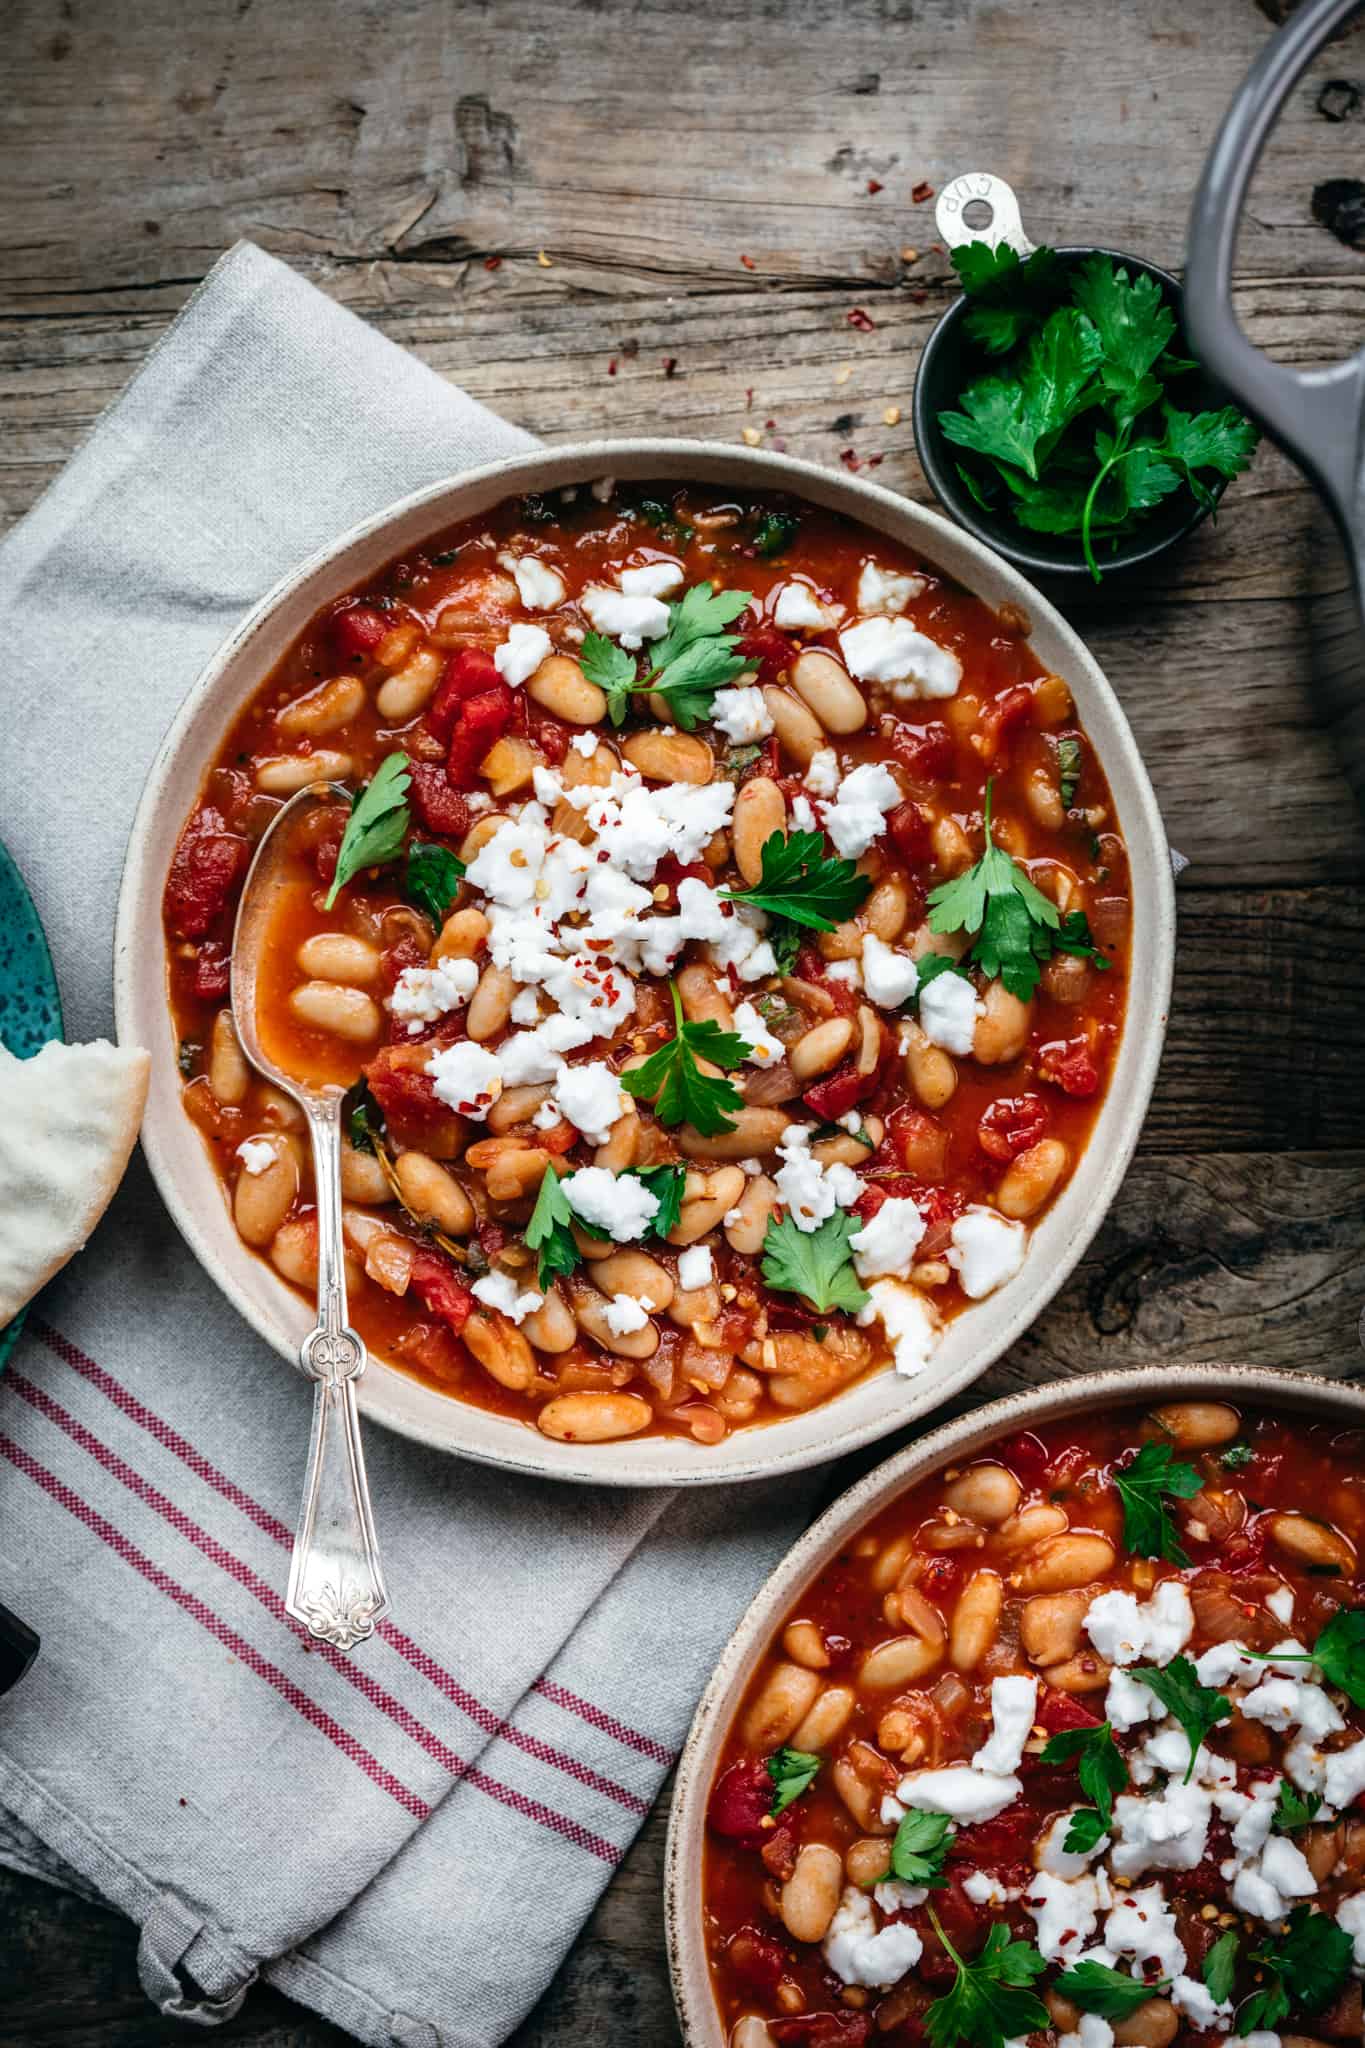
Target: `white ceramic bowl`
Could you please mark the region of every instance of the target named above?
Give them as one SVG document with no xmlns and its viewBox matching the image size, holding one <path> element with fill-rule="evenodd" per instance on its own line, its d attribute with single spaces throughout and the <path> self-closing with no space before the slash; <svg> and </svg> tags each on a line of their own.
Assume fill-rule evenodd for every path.
<svg viewBox="0 0 1365 2048">
<path fill-rule="evenodd" d="M 840 1498 L 811 1526 L 761 1588 L 726 1647 L 702 1697 L 679 1762 L 671 1808 L 665 1863 L 665 1921 L 674 1998 L 687 2048 L 727 2048 L 711 1985 L 703 1932 L 701 1877 L 708 1797 L 718 1758 L 736 1709 L 780 1621 L 808 1586 L 863 1527 L 907 1490 L 945 1465 L 962 1462 L 1019 1430 L 1110 1409 L 1188 1399 L 1205 1399 L 1299 1411 L 1312 1418 L 1365 1429 L 1365 1387 L 1263 1368 L 1208 1364 L 1146 1367 L 1090 1375 L 1008 1396 L 935 1429 L 873 1470 Z"/>
<path fill-rule="evenodd" d="M 182 1109 L 166 983 L 160 908 L 169 855 L 232 718 L 316 611 L 424 537 L 521 492 L 547 490 L 601 476 L 785 489 L 905 543 L 994 607 L 1008 602 L 1027 611 L 1041 664 L 1065 676 L 1109 780 L 1130 859 L 1134 908 L 1129 1015 L 1104 1103 L 1089 1144 L 1068 1186 L 1034 1230 L 1026 1263 L 1014 1282 L 952 1322 L 928 1370 L 913 1382 L 883 1372 L 807 1413 L 731 1436 L 714 1449 L 659 1436 L 589 1447 L 556 1445 L 528 1425 L 482 1412 L 375 1359 L 362 1384 L 359 1404 L 370 1418 L 425 1443 L 494 1464 L 565 1480 L 633 1486 L 726 1483 L 830 1460 L 912 1421 L 972 1381 L 1030 1326 L 1075 1266 L 1107 1211 L 1131 1157 L 1153 1087 L 1165 1026 L 1173 961 L 1174 909 L 1169 855 L 1154 795 L 1120 706 L 1094 659 L 1062 618 L 1016 571 L 945 519 L 874 485 L 784 457 L 714 444 L 659 440 L 589 444 L 533 454 L 482 468 L 403 500 L 306 562 L 265 596 L 217 654 L 189 693 L 152 767 L 130 837 L 116 926 L 115 997 L 120 1038 L 152 1049 L 152 1078 L 142 1137 L 149 1164 L 172 1216 L 206 1269 L 256 1330 L 292 1362 L 311 1318 L 303 1301 L 238 1239 L 205 1146 Z"/>
</svg>

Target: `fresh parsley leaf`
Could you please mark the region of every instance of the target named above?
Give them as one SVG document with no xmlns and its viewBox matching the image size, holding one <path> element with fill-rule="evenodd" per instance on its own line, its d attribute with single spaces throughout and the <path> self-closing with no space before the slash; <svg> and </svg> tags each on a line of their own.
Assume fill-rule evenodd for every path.
<svg viewBox="0 0 1365 2048">
<path fill-rule="evenodd" d="M 727 751 L 724 760 L 723 772 L 727 779 L 738 781 L 758 762 L 763 753 L 763 747 L 757 742 L 730 747 Z"/>
<path fill-rule="evenodd" d="M 842 1123 L 825 1121 L 816 1125 L 811 1134 L 812 1144 L 831 1138 L 852 1136 L 855 1142 L 862 1145 L 869 1151 L 875 1151 L 878 1145 L 867 1132 L 865 1127 L 861 1126 L 854 1132 L 847 1131 Z"/>
<path fill-rule="evenodd" d="M 1222 1693 L 1199 1682 L 1193 1664 L 1183 1656 L 1175 1656 L 1165 1667 L 1133 1667 L 1131 1676 L 1146 1685 L 1179 1722 L 1190 1743 L 1191 1759 L 1183 1782 L 1189 1783 L 1200 1746 L 1216 1726 L 1230 1717 L 1232 1708 Z"/>
<path fill-rule="evenodd" d="M 586 634 L 578 658 L 586 676 L 607 693 L 609 718 L 615 727 L 623 723 L 630 696 L 658 693 L 667 700 L 670 713 L 684 730 L 691 731 L 709 715 L 716 690 L 733 681 L 744 670 L 744 659 L 733 652 L 737 637 L 722 630 L 747 609 L 752 599 L 748 592 L 725 591 L 714 594 L 708 582 L 687 589 L 682 599 L 670 606 L 667 633 L 650 648 L 650 668 L 641 676 L 634 658 L 595 630 Z"/>
<path fill-rule="evenodd" d="M 1095 2013 L 1110 2021 L 1126 2019 L 1152 1996 L 1167 1991 L 1170 1979 L 1149 1983 L 1093 1960 L 1080 1960 L 1057 1979 L 1055 1987 L 1059 1994 L 1087 2012 Z"/>
<path fill-rule="evenodd" d="M 542 1292 L 557 1274 L 573 1273 L 582 1259 L 572 1234 L 573 1212 L 556 1170 L 552 1165 L 544 1174 L 534 1209 L 525 1231 L 525 1241 L 528 1247 L 539 1254 L 537 1280 Z"/>
<path fill-rule="evenodd" d="M 408 756 L 397 751 L 382 762 L 371 779 L 353 798 L 352 807 L 340 848 L 334 877 L 323 906 L 330 911 L 341 889 L 362 869 L 392 861 L 401 849 L 409 822 L 407 794 L 410 783 Z"/>
<path fill-rule="evenodd" d="M 922 956 L 917 963 L 917 983 L 914 998 L 916 1005 L 925 988 L 944 973 L 955 972 L 967 979 L 967 969 L 949 954 L 929 953 Z"/>
<path fill-rule="evenodd" d="M 1212 499 L 1194 473 L 1202 469 L 1211 469 L 1229 480 L 1244 471 L 1250 464 L 1259 437 L 1254 426 L 1231 406 L 1191 416 L 1167 404 L 1162 410 L 1165 427 L 1162 444 L 1166 457 L 1181 469 L 1188 484 L 1202 503 Z"/>
<path fill-rule="evenodd" d="M 950 1819 L 943 1815 L 912 1809 L 906 1812 L 899 1823 L 892 1845 L 890 1869 L 893 1877 L 907 1884 L 937 1888 L 946 1885 L 943 1869 L 945 1858 L 955 1836 Z"/>
<path fill-rule="evenodd" d="M 871 890 L 871 878 L 859 872 L 852 860 L 825 855 L 823 833 L 798 831 L 788 835 L 775 831 L 761 847 L 761 874 L 759 882 L 749 889 L 720 891 L 721 899 L 749 905 L 819 931 L 832 931 L 837 924 L 851 918 Z"/>
<path fill-rule="evenodd" d="M 1305 1794 L 1299 1792 L 1286 1777 L 1281 1779 L 1277 1796 L 1272 1825 L 1275 1832 L 1287 1834 L 1310 1824 L 1320 1809 L 1322 1802 L 1319 1794 L 1312 1792 Z"/>
<path fill-rule="evenodd" d="M 1188 1500 L 1200 1491 L 1203 1482 L 1195 1467 L 1174 1461 L 1171 1443 L 1155 1439 L 1143 1445 L 1130 1466 L 1113 1471 L 1113 1479 L 1124 1508 L 1124 1545 L 1135 1554 L 1187 1566 L 1191 1560 L 1177 1540 L 1175 1524 L 1163 1505 L 1162 1496 Z"/>
<path fill-rule="evenodd" d="M 1266 1942 L 1250 1956 L 1270 1973 L 1270 1983 L 1247 1999 L 1239 2009 L 1236 2031 L 1242 2035 L 1261 2030 L 1274 2031 L 1292 2011 L 1313 2015 L 1323 2010 L 1339 1992 L 1349 1972 L 1353 1950 L 1352 1938 L 1335 1920 L 1303 1903 L 1292 1910 L 1286 1932 Z"/>
<path fill-rule="evenodd" d="M 778 972 L 785 975 L 794 973 L 804 938 L 802 927 L 783 918 L 776 918 L 770 924 L 766 937 L 772 949 Z"/>
<path fill-rule="evenodd" d="M 1006 242 L 993 247 L 977 242 L 966 244 L 954 251 L 951 259 L 971 303 L 964 323 L 968 337 L 991 353 L 1000 354 L 1014 347 L 1059 296 L 1064 274 L 1054 250 L 1040 246 L 1023 261 Z"/>
<path fill-rule="evenodd" d="M 607 694 L 608 714 L 613 725 L 619 727 L 623 721 L 629 697 L 637 682 L 637 666 L 634 658 L 595 629 L 584 634 L 578 658 L 585 676 Z"/>
<path fill-rule="evenodd" d="M 413 840 L 408 848 L 403 890 L 410 901 L 426 914 L 439 926 L 444 920 L 465 872 L 464 863 L 445 846 Z"/>
<path fill-rule="evenodd" d="M 1038 986 L 1042 964 L 1055 948 L 1062 920 L 1057 909 L 1004 850 L 994 844 L 991 834 L 992 782 L 987 782 L 984 815 L 985 850 L 980 860 L 962 874 L 936 887 L 928 896 L 930 929 L 939 935 L 962 931 L 976 935 L 968 956 L 990 979 L 999 978 L 1008 991 L 1022 1001 L 1029 1000 Z"/>
<path fill-rule="evenodd" d="M 1065 1853 L 1087 1855 L 1095 1848 L 1108 1832 L 1104 1818 L 1095 1807 L 1083 1807 L 1075 1810 L 1072 1814 L 1062 1846 Z"/>
<path fill-rule="evenodd" d="M 938 426 L 949 440 L 999 463 L 1014 464 L 1036 479 L 1035 449 L 1040 428 L 1030 416 L 1022 383 L 1011 377 L 994 375 L 979 379 L 962 392 L 960 402 L 964 410 L 939 412 Z"/>
<path fill-rule="evenodd" d="M 383 1128 L 383 1115 L 363 1079 L 348 1094 L 343 1105 L 346 1117 L 348 1139 L 353 1150 L 378 1156 L 379 1141 Z"/>
<path fill-rule="evenodd" d="M 811 1232 L 801 1231 L 791 1215 L 783 1219 L 769 1218 L 764 1238 L 762 1272 L 766 1285 L 773 1290 L 792 1292 L 804 1298 L 817 1313 L 839 1308 L 853 1314 L 866 1305 L 870 1297 L 857 1278 L 848 1244 L 849 1238 L 862 1227 L 859 1217 L 838 1210 Z"/>
<path fill-rule="evenodd" d="M 777 1817 L 809 1788 L 821 1768 L 822 1759 L 819 1755 L 791 1749 L 784 1746 L 767 1759 L 766 1769 L 776 1789 L 769 1811 L 772 1817 Z"/>
<path fill-rule="evenodd" d="M 670 982 L 675 1018 L 675 1034 L 637 1068 L 621 1073 L 622 1087 L 639 1099 L 654 1098 L 654 1114 L 669 1127 L 686 1122 L 702 1136 L 713 1136 L 736 1128 L 725 1112 L 742 1107 L 743 1099 L 731 1081 L 701 1073 L 699 1058 L 728 1071 L 740 1065 L 751 1048 L 739 1034 L 723 1032 L 714 1020 L 685 1021 L 676 985 Z"/>
<path fill-rule="evenodd" d="M 1034 481 L 1061 433 L 1083 407 L 1085 393 L 1102 354 L 1100 340 L 1091 322 L 1073 307 L 1061 307 L 1051 314 L 1040 331 L 1031 336 L 1015 378 L 988 375 L 967 386 L 961 394 L 962 412 L 939 413 L 939 426 L 948 439 L 1000 463 L 1013 464 Z"/>
<path fill-rule="evenodd" d="M 1046 2030 L 1051 2024 L 1046 2008 L 1030 1987 L 1047 1966 L 1038 1951 L 1029 1943 L 1011 1940 L 1006 1924 L 994 1922 L 975 1962 L 968 1964 L 960 1957 L 930 1906 L 929 1917 L 943 1947 L 956 1967 L 956 1980 L 951 1990 L 928 2007 L 923 2020 L 932 2048 L 1003 2048 L 1004 2042 Z"/>
<path fill-rule="evenodd" d="M 1107 1831 L 1112 1821 L 1113 1801 L 1129 1782 L 1127 1765 L 1114 1739 L 1110 1723 L 1106 1721 L 1096 1727 L 1065 1730 L 1052 1736 L 1042 1752 L 1040 1761 L 1046 1765 L 1075 1764 L 1081 1787 L 1098 1812 L 1102 1831 Z"/>
<path fill-rule="evenodd" d="M 1076 910 L 1064 916 L 1051 941 L 1054 950 L 1087 958 L 1098 971 L 1108 971 L 1113 963 L 1097 948 L 1084 911 Z"/>
<path fill-rule="evenodd" d="M 1276 1662 L 1296 1662 L 1318 1665 L 1329 1682 L 1345 1692 L 1355 1705 L 1365 1708 L 1365 1610 L 1341 1608 L 1328 1622 L 1308 1654 L 1246 1652 L 1260 1661 L 1268 1661 L 1271 1655 Z"/>
<path fill-rule="evenodd" d="M 758 516 L 754 531 L 752 544 L 756 552 L 765 559 L 773 559 L 786 551 L 795 539 L 800 523 L 798 517 L 790 512 L 765 509 Z"/>
<path fill-rule="evenodd" d="M 1202 1968 L 1203 1980 L 1214 2000 L 1221 2004 L 1229 2000 L 1233 1990 L 1240 1943 L 1236 1928 L 1229 1928 L 1216 1941 L 1205 1956 Z"/>
<path fill-rule="evenodd" d="M 747 610 L 752 600 L 750 593 L 742 591 L 714 591 L 708 581 L 688 588 L 681 599 L 670 605 L 670 624 L 667 632 L 651 649 L 655 672 L 665 672 L 689 648 L 697 642 L 725 636 L 724 629 Z"/>
<path fill-rule="evenodd" d="M 670 1163 L 647 1169 L 630 1169 L 631 1177 L 638 1179 L 658 1201 L 660 1206 L 649 1228 L 651 1234 L 663 1239 L 675 1227 L 679 1219 L 686 1175 L 686 1168 L 678 1163 Z"/>
<path fill-rule="evenodd" d="M 665 699 L 671 716 L 685 731 L 692 731 L 709 717 L 717 690 L 734 682 L 746 667 L 744 658 L 732 652 L 736 636 L 722 635 L 716 638 L 693 641 L 654 678 L 644 686 Z"/>
<path fill-rule="evenodd" d="M 1069 810 L 1074 803 L 1082 766 L 1082 750 L 1080 740 L 1074 736 L 1064 736 L 1057 741 L 1057 755 L 1059 792 L 1064 809 Z"/>
<path fill-rule="evenodd" d="M 1092 324 L 1102 352 L 1101 379 L 1111 398 L 1111 407 L 1120 426 L 1138 416 L 1152 401 L 1159 388 L 1149 373 L 1176 331 L 1176 320 L 1157 281 L 1144 271 L 1130 277 L 1128 271 L 1098 252 L 1082 263 L 1072 285 L 1072 296 Z"/>
<path fill-rule="evenodd" d="M 1241 1470 L 1251 1463 L 1255 1454 L 1250 1445 L 1238 1442 L 1232 1445 L 1220 1455 L 1219 1461 L 1227 1470 Z"/>
</svg>

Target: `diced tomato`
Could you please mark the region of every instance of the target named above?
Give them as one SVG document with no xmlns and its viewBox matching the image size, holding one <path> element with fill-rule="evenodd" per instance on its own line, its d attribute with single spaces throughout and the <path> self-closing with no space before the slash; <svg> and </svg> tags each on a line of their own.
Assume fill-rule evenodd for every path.
<svg viewBox="0 0 1365 2048">
<path fill-rule="evenodd" d="M 1086 1098 L 1094 1094 L 1099 1084 L 1099 1075 L 1088 1040 L 1084 1036 L 1068 1041 L 1053 1041 L 1042 1046 L 1039 1057 L 1039 1077 L 1072 1097 Z"/>
<path fill-rule="evenodd" d="M 421 1068 L 404 1063 L 402 1046 L 382 1049 L 364 1071 L 370 1090 L 386 1119 L 409 1123 L 448 1118 L 451 1113 L 436 1095 L 433 1080 Z"/>
<path fill-rule="evenodd" d="M 829 2010 L 782 2018 L 769 2018 L 765 2024 L 779 2048 L 866 2048 L 872 2037 L 873 2021 L 869 2013 L 844 2010 Z"/>
<path fill-rule="evenodd" d="M 747 1924 L 736 1930 L 726 1945 L 726 1959 L 738 1978 L 752 1989 L 771 1997 L 775 1992 L 786 1967 L 786 1956 L 783 1946 L 773 1935 Z"/>
<path fill-rule="evenodd" d="M 1044 1685 L 1041 1689 L 1034 1720 L 1049 1734 L 1092 1727 L 1100 1725 L 1102 1717 L 1094 1712 L 1077 1697 Z"/>
<path fill-rule="evenodd" d="M 929 1186 L 906 1174 L 882 1174 L 866 1184 L 855 1208 L 864 1221 L 870 1221 L 889 1199 L 913 1199 L 929 1227 L 955 1220 L 965 1205 L 965 1196 L 959 1191 L 940 1186 Z"/>
<path fill-rule="evenodd" d="M 930 858 L 932 850 L 930 822 L 919 805 L 908 800 L 892 810 L 887 819 L 887 831 L 902 858 L 911 865 L 921 865 Z"/>
<path fill-rule="evenodd" d="M 330 623 L 330 632 L 336 652 L 342 660 L 357 663 L 367 660 L 389 629 L 390 622 L 378 608 L 352 603 L 333 613 Z"/>
<path fill-rule="evenodd" d="M 463 705 L 472 698 L 501 686 L 501 679 L 491 654 L 479 647 L 464 646 L 449 657 L 424 722 L 435 736 L 448 743 Z"/>
<path fill-rule="evenodd" d="M 978 722 L 979 751 L 984 762 L 988 764 L 994 760 L 1015 729 L 1032 717 L 1033 693 L 1022 685 L 1007 690 L 987 708 Z"/>
<path fill-rule="evenodd" d="M 426 966 L 428 958 L 428 952 L 416 935 L 406 931 L 395 943 L 384 950 L 381 956 L 381 975 L 384 987 L 391 991 L 396 985 L 402 973 L 409 967 Z M 405 1022 L 402 1026 L 402 1036 L 407 1037 Z"/>
<path fill-rule="evenodd" d="M 933 783 L 945 781 L 950 777 L 954 760 L 952 736 L 946 726 L 936 721 L 918 729 L 888 715 L 881 722 L 881 732 L 894 756 L 914 778 Z"/>
<path fill-rule="evenodd" d="M 946 1171 L 949 1132 L 927 1113 L 903 1103 L 892 1111 L 887 1121 L 887 1136 L 882 1149 L 890 1149 L 895 1165 L 912 1174 L 918 1179 L 932 1183 L 942 1180 Z"/>
<path fill-rule="evenodd" d="M 191 985 L 195 997 L 202 1001 L 220 1001 L 228 996 L 230 985 L 230 956 L 227 946 L 217 941 L 206 941 L 199 945 L 191 978 Z"/>
<path fill-rule="evenodd" d="M 784 1884 L 794 1871 L 799 1849 L 799 1840 L 795 1816 L 789 1813 L 768 1833 L 760 1850 L 760 1858 L 766 1870 L 780 1882 Z"/>
<path fill-rule="evenodd" d="M 499 680 L 496 686 L 464 701 L 451 737 L 445 772 L 452 789 L 467 790 L 473 786 L 480 763 L 511 722 L 516 707 L 514 692 Z"/>
<path fill-rule="evenodd" d="M 999 1447 L 999 1459 L 1025 1482 L 1037 1482 L 1048 1468 L 1050 1457 L 1047 1447 L 1034 1433 L 1025 1431 L 1008 1438 Z"/>
<path fill-rule="evenodd" d="M 461 839 L 469 829 L 470 811 L 466 798 L 451 787 L 443 767 L 429 763 L 413 762 L 410 767 L 411 782 L 409 796 L 412 807 L 420 823 L 429 831 L 449 839 Z"/>
<path fill-rule="evenodd" d="M 1047 1108 L 1038 1096 L 1028 1092 L 1020 1097 L 1000 1097 L 988 1107 L 978 1121 L 978 1143 L 988 1157 L 1001 1162 L 1011 1161 L 1040 1140 L 1047 1123 Z"/>
<path fill-rule="evenodd" d="M 480 1248 L 491 1261 L 504 1247 L 508 1238 L 508 1232 L 501 1225 L 486 1221 L 477 1226 L 475 1234 Z"/>
<path fill-rule="evenodd" d="M 537 719 L 531 729 L 531 738 L 552 767 L 560 765 L 566 757 L 569 745 L 570 735 L 564 726 L 550 719 Z"/>
<path fill-rule="evenodd" d="M 410 1286 L 431 1313 L 439 1317 L 458 1336 L 474 1306 L 474 1297 L 449 1260 L 431 1250 L 419 1249 L 414 1254 L 411 1267 Z"/>
<path fill-rule="evenodd" d="M 575 1126 L 566 1119 L 561 1118 L 558 1123 L 547 1129 L 537 1129 L 535 1136 L 538 1148 L 557 1156 L 565 1155 L 578 1140 L 579 1134 Z"/>
<path fill-rule="evenodd" d="M 677 887 L 683 879 L 692 878 L 711 883 L 714 879 L 713 872 L 705 862 L 698 861 L 684 864 L 672 855 L 664 855 L 655 868 L 654 882 L 667 888 L 671 898 L 676 898 Z"/>
<path fill-rule="evenodd" d="M 824 1121 L 833 1122 L 873 1095 L 879 1084 L 879 1066 L 867 1074 L 859 1074 L 855 1060 L 851 1058 L 832 1074 L 806 1091 L 802 1099 L 813 1114 Z"/>
<path fill-rule="evenodd" d="M 739 1842 L 741 1846 L 753 1849 L 761 1847 L 771 1830 L 762 1825 L 769 1815 L 774 1795 L 773 1781 L 763 1759 L 738 1759 L 723 1771 L 713 1787 L 708 1808 L 708 1823 L 716 1833 Z"/>
<path fill-rule="evenodd" d="M 790 667 L 796 656 L 797 648 L 791 640 L 772 626 L 755 623 L 739 630 L 734 652 L 744 658 L 747 665 L 756 668 L 762 681 L 774 682 L 781 673 Z"/>
<path fill-rule="evenodd" d="M 991 1820 L 958 1828 L 948 1851 L 950 1859 L 963 1859 L 976 1868 L 993 1868 L 999 1865 L 1021 1861 L 1031 1863 L 1031 1850 L 1041 1821 L 1037 1808 L 1020 1798 L 1002 1813 Z"/>
<path fill-rule="evenodd" d="M 172 859 L 166 890 L 166 914 L 178 936 L 194 939 L 205 937 L 227 907 L 248 864 L 249 849 L 245 840 L 226 831 L 221 813 L 206 805 L 193 815 L 182 834 Z"/>
</svg>

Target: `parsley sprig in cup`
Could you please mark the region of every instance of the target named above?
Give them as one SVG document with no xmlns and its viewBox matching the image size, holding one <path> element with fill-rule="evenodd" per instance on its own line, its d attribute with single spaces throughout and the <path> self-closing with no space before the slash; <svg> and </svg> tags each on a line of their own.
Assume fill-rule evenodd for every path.
<svg viewBox="0 0 1365 2048">
<path fill-rule="evenodd" d="M 915 426 L 921 460 L 937 494 L 967 529 L 1033 574 L 1086 573 L 1097 582 L 1110 572 L 1152 559 L 1213 512 L 1228 482 L 1248 466 L 1256 444 L 1256 429 L 1215 388 L 1189 351 L 1180 323 L 1180 286 L 1157 266 L 1101 249 L 1039 247 L 1021 259 L 1009 245 L 974 241 L 955 248 L 952 260 L 965 292 L 936 327 L 923 353 L 915 391 Z"/>
</svg>

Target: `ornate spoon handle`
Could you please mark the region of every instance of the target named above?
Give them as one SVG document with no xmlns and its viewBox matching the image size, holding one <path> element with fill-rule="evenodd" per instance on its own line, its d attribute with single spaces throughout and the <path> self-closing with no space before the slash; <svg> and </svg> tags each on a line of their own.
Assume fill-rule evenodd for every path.
<svg viewBox="0 0 1365 2048">
<path fill-rule="evenodd" d="M 301 1365 L 315 1385 L 311 1441 L 303 1499 L 295 1539 L 286 1607 L 316 1637 L 346 1651 L 372 1634 L 388 1603 L 379 1557 L 360 1437 L 355 1389 L 368 1360 L 364 1343 L 348 1323 L 341 1226 L 340 1151 L 340 1099 L 307 1104 L 315 1169 L 318 1235 L 318 1325 L 300 1344 Z"/>
</svg>

